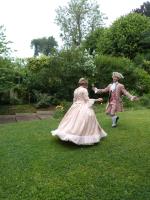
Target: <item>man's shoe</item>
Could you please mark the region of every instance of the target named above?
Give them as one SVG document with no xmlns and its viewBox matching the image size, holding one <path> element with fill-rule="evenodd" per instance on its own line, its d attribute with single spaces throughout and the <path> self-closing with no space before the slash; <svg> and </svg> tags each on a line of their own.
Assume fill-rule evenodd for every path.
<svg viewBox="0 0 150 200">
<path fill-rule="evenodd" d="M 120 117 L 116 116 L 115 123 L 112 124 L 112 126 L 114 129 L 117 125 L 117 121 L 118 123 L 119 118 Z"/>
<path fill-rule="evenodd" d="M 116 125 L 119 119 L 118 115 L 116 118 Z"/>
<path fill-rule="evenodd" d="M 116 124 L 112 124 L 112 128 L 115 128 L 117 125 Z"/>
</svg>

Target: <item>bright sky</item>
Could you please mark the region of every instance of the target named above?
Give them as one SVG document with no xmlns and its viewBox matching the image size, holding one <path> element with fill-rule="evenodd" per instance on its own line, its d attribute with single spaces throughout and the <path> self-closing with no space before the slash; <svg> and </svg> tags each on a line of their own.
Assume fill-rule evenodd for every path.
<svg viewBox="0 0 150 200">
<path fill-rule="evenodd" d="M 32 39 L 53 36 L 60 46 L 62 42 L 59 36 L 60 32 L 59 28 L 54 22 L 56 14 L 55 10 L 58 6 L 62 6 L 67 5 L 68 0 L 0 0 L 1 11 L 0 12 L 0 25 L 4 25 L 6 29 L 6 38 L 14 43 L 10 47 L 18 51 L 13 56 L 20 57 L 28 57 L 33 56 L 33 49 L 30 48 L 30 44 Z M 100 11 L 105 14 L 109 19 L 105 22 L 108 27 L 113 21 L 119 17 L 128 13 L 133 9 L 138 8 L 148 0 L 97 0 L 100 6 Z"/>
</svg>

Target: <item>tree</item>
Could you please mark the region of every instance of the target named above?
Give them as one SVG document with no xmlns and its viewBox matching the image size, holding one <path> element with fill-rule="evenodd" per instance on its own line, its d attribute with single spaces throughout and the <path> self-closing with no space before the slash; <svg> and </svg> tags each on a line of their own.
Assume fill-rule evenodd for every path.
<svg viewBox="0 0 150 200">
<path fill-rule="evenodd" d="M 140 14 L 136 13 L 131 13 L 129 14 L 121 17 L 115 21 L 109 29 L 99 38 L 98 43 L 98 48 L 100 53 L 106 54 L 110 54 L 116 56 L 124 56 L 129 58 L 132 59 L 136 56 L 136 54 L 141 52 L 144 50 L 141 44 L 141 40 L 143 40 L 143 34 L 150 30 L 150 22 L 149 18 Z"/>
<path fill-rule="evenodd" d="M 1 25 L 0 28 L 0 56 L 3 56 L 1 57 L 6 56 L 9 54 L 10 50 L 11 49 L 6 46 L 10 43 L 12 42 L 6 40 L 5 29 L 3 25 Z"/>
<path fill-rule="evenodd" d="M 96 70 L 96 68 L 93 57 L 92 55 L 89 55 L 87 51 L 83 51 L 79 48 L 71 48 L 69 49 L 64 49 L 60 51 L 56 54 L 52 56 L 42 56 L 34 58 L 30 58 L 28 59 L 27 68 L 27 76 L 26 83 L 27 87 L 29 90 L 30 94 L 32 94 L 32 99 L 36 99 L 34 97 L 35 90 L 43 94 L 45 93 L 52 97 L 53 101 L 57 102 L 63 99 L 70 100 L 72 99 L 72 92 L 77 85 L 77 81 L 82 77 L 90 77 L 90 82 L 94 79 Z"/>
<path fill-rule="evenodd" d="M 38 56 L 39 54 L 40 53 L 47 56 L 54 53 L 56 50 L 56 48 L 58 45 L 54 37 L 52 36 L 47 38 L 45 37 L 37 39 L 33 39 L 31 42 L 31 47 L 34 48 L 34 56 Z"/>
<path fill-rule="evenodd" d="M 14 74 L 15 74 L 13 66 L 10 60 L 9 60 L 5 58 L 0 58 L 0 93 L 7 91 L 8 91 L 12 88 L 14 79 Z"/>
<path fill-rule="evenodd" d="M 139 44 L 140 44 L 144 52 L 145 51 L 150 50 L 150 29 L 148 30 L 142 33 L 144 34 L 141 35 L 141 39 Z"/>
<path fill-rule="evenodd" d="M 93 31 L 97 28 L 102 26 L 103 18 L 103 14 L 99 11 L 99 6 L 96 1 L 82 0 L 71 0 L 68 4 L 68 6 L 62 7 L 60 6 L 56 11 L 57 15 L 56 16 L 56 24 L 61 27 L 60 28 L 62 32 L 60 36 L 61 36 L 67 46 L 78 46 L 80 45 L 82 41 L 89 32 Z"/>
<path fill-rule="evenodd" d="M 97 28 L 96 30 L 91 32 L 92 33 L 89 33 L 85 39 L 85 42 L 84 40 L 82 47 L 83 45 L 83 48 L 87 49 L 91 55 L 95 52 L 96 52 L 97 48 L 97 44 L 98 40 L 101 36 L 105 30 L 104 28 Z"/>
<path fill-rule="evenodd" d="M 13 89 L 16 84 L 15 82 L 16 78 L 15 66 L 14 65 L 9 59 L 0 57 L 0 104 L 6 103 L 10 103 L 10 93 L 12 89 Z"/>
<path fill-rule="evenodd" d="M 148 17 L 150 17 L 150 2 L 146 1 L 148 2 L 144 2 L 143 5 L 139 6 L 141 7 L 134 10 L 133 11 L 133 12 L 138 13 L 139 13 Z"/>
</svg>

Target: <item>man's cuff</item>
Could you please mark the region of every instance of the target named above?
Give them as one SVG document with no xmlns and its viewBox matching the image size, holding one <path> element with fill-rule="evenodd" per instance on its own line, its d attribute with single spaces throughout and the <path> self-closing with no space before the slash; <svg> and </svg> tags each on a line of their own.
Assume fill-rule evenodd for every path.
<svg viewBox="0 0 150 200">
<path fill-rule="evenodd" d="M 96 87 L 94 91 L 96 94 L 98 91 L 98 89 Z"/>
<path fill-rule="evenodd" d="M 131 98 L 131 101 L 133 101 L 135 97 L 133 95 Z"/>
</svg>

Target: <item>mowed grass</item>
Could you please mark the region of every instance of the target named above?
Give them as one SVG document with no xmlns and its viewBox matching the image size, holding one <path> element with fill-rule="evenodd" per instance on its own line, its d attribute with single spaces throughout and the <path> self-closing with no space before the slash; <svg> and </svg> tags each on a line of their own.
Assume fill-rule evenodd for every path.
<svg viewBox="0 0 150 200">
<path fill-rule="evenodd" d="M 4 125 L 0 125 L 0 172 L 1 176 L 0 183 L 0 200 L 9 200 L 150 200 L 150 161 L 149 157 L 150 153 L 150 110 L 137 110 L 135 111 L 127 111 L 120 114 L 120 120 L 117 128 L 111 128 L 111 120 L 103 113 L 97 112 L 98 119 L 104 129 L 108 133 L 108 137 L 102 140 L 97 145 L 91 146 L 77 146 L 67 142 L 62 142 L 57 138 L 51 136 L 50 131 L 58 126 L 59 120 L 53 119 L 39 121 L 23 122 Z"/>
</svg>

